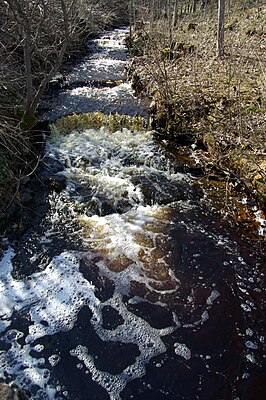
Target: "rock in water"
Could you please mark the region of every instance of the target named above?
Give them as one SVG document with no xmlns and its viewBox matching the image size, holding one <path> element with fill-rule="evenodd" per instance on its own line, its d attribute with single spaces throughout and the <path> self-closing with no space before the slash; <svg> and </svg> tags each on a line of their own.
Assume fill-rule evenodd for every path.
<svg viewBox="0 0 266 400">
<path fill-rule="evenodd" d="M 28 400 L 28 398 L 24 391 L 16 386 L 12 386 L 12 387 L 4 383 L 0 382 L 0 399 L 3 400 Z"/>
</svg>

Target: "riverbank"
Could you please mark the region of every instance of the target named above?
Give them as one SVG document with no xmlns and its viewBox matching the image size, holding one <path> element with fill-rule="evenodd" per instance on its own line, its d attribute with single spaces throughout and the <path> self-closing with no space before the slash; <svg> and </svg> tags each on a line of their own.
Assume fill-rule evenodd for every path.
<svg viewBox="0 0 266 400">
<path fill-rule="evenodd" d="M 134 32 L 129 45 L 134 56 L 129 72 L 136 93 L 150 98 L 153 127 L 160 131 L 160 137 L 174 141 L 180 144 L 192 145 L 193 153 L 200 157 L 203 151 L 208 164 L 222 171 L 230 178 L 234 185 L 241 186 L 248 196 L 254 199 L 265 212 L 266 205 L 265 91 L 265 25 L 265 10 L 252 7 L 235 11 L 226 17 L 225 34 L 225 56 L 221 59 L 217 59 L 215 52 L 216 15 L 203 13 L 199 14 L 190 14 L 179 19 L 173 33 L 173 42 L 170 49 L 167 21 L 159 21 L 142 27 Z"/>
<path fill-rule="evenodd" d="M 23 232 L 25 226 L 25 221 L 22 222 L 23 216 L 27 210 L 35 195 L 30 187 L 30 182 L 43 158 L 43 148 L 46 135 L 50 135 L 49 118 L 45 120 L 40 118 L 40 112 L 39 107 L 32 120 L 25 120 L 25 100 L 17 91 L 16 86 L 12 87 L 3 87 L 0 96 L 0 238 L 7 235 L 13 225 L 16 232 Z M 66 84 L 65 79 L 65 74 L 89 54 L 91 50 L 87 47 L 88 40 L 97 36 L 106 28 L 112 28 L 128 21 L 121 13 L 120 17 L 115 18 L 111 16 L 103 18 L 97 22 L 91 20 L 87 30 L 83 32 L 79 39 L 75 41 L 67 51 L 63 59 L 63 62 L 54 76 L 47 86 L 41 101 L 45 95 L 51 93 L 51 98 L 56 97 L 56 93 Z M 12 55 L 14 57 L 19 57 L 21 48 L 17 48 Z M 5 78 L 3 71 L 0 71 L 0 76 Z M 20 79 L 24 79 L 23 72 Z"/>
</svg>

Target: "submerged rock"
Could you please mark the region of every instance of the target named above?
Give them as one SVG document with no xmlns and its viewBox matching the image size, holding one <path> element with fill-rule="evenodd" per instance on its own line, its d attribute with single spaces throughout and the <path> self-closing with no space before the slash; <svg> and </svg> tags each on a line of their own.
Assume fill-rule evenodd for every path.
<svg viewBox="0 0 266 400">
<path fill-rule="evenodd" d="M 0 399 L 3 400 L 25 400 L 29 399 L 29 398 L 24 391 L 20 388 L 16 386 L 10 386 L 6 384 L 1 382 L 0 385 Z"/>
</svg>

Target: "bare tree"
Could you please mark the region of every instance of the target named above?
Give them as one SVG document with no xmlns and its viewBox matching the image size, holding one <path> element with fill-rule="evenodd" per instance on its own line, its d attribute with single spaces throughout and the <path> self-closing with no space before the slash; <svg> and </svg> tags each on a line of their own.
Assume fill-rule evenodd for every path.
<svg viewBox="0 0 266 400">
<path fill-rule="evenodd" d="M 193 0 L 192 3 L 192 12 L 195 13 L 197 8 L 197 0 Z"/>
<path fill-rule="evenodd" d="M 178 0 L 175 0 L 174 4 L 173 15 L 173 19 L 172 23 L 173 27 L 175 27 L 177 23 L 178 13 Z"/>
<path fill-rule="evenodd" d="M 172 8 L 172 4 L 171 0 L 168 0 L 167 3 L 167 9 L 168 23 L 169 41 L 169 46 L 170 50 L 172 48 L 173 40 L 173 19 Z"/>
<path fill-rule="evenodd" d="M 218 57 L 222 57 L 224 54 L 224 29 L 225 9 L 225 0 L 218 0 L 218 20 L 217 39 L 217 55 Z"/>
<path fill-rule="evenodd" d="M 20 109 L 18 117 L 22 118 L 23 108 L 28 121 L 33 120 L 38 103 L 48 83 L 59 68 L 66 54 L 71 54 L 76 48 L 80 48 L 80 43 L 84 41 L 88 34 L 98 32 L 117 18 L 127 18 L 126 7 L 129 1 L 109 0 L 1 0 L 0 4 L 0 55 L 1 59 L 0 68 L 0 111 L 9 106 L 12 115 L 12 108 Z"/>
<path fill-rule="evenodd" d="M 32 118 L 34 114 L 41 96 L 47 84 L 50 80 L 61 64 L 72 35 L 75 33 L 75 25 L 77 22 L 77 13 L 76 8 L 79 0 L 60 0 L 57 2 L 48 2 L 44 0 L 5 0 L 9 7 L 7 11 L 10 19 L 12 15 L 17 25 L 16 33 L 20 39 L 23 50 L 25 86 L 25 111 L 29 118 Z"/>
</svg>

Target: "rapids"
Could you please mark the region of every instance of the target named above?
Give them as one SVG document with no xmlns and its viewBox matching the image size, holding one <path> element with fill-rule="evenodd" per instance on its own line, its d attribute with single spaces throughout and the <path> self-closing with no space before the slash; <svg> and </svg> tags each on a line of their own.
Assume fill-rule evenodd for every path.
<svg viewBox="0 0 266 400">
<path fill-rule="evenodd" d="M 63 183 L 61 189 L 51 187 L 46 196 L 47 212 L 17 243 L 11 243 L 0 263 L 0 381 L 13 382 L 26 389 L 33 400 L 96 400 L 229 399 L 262 400 L 263 369 L 265 365 L 262 303 L 263 283 L 262 265 L 253 245 L 259 238 L 229 216 L 225 217 L 200 180 L 180 168 L 180 162 L 155 140 L 152 132 L 122 129 L 112 133 L 103 127 L 64 134 L 54 131 L 47 140 L 44 163 L 38 177 L 40 181 L 48 170 L 52 179 Z M 116 29 L 88 42 L 88 56 L 67 73 L 64 87 L 42 102 L 43 118 L 52 121 L 70 113 L 100 111 L 107 114 L 117 112 L 132 115 L 145 115 L 145 104 L 134 96 L 125 74 L 127 53 L 124 41 L 127 29 Z"/>
</svg>

